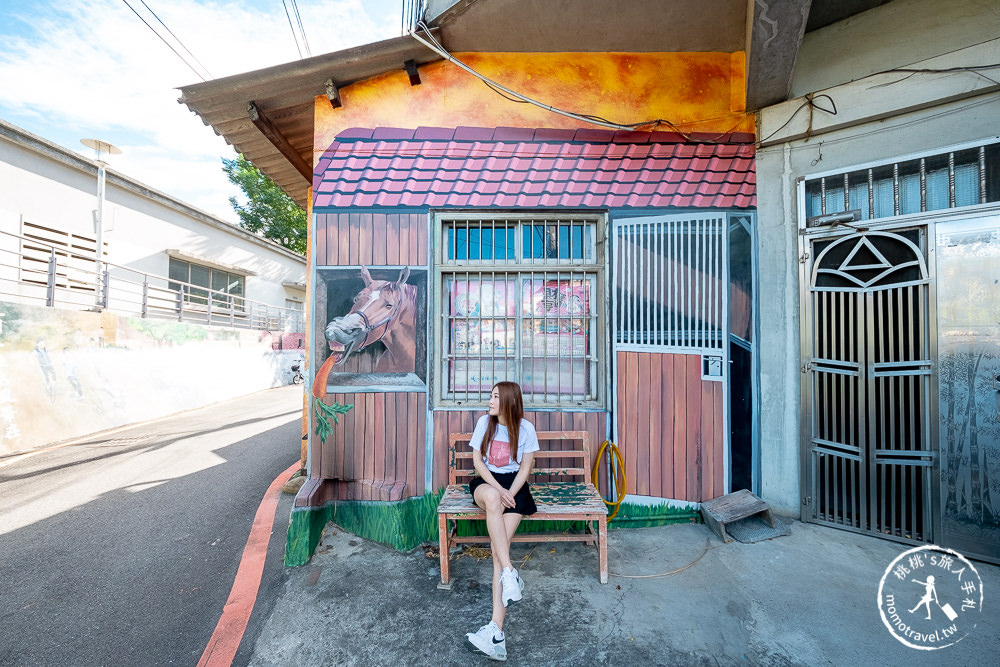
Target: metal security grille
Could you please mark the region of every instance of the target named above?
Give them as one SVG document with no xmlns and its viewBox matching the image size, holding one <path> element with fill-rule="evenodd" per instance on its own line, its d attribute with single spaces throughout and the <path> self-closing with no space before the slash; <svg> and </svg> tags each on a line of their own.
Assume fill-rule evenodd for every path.
<svg viewBox="0 0 1000 667">
<path fill-rule="evenodd" d="M 669 216 L 616 220 L 615 272 L 617 341 L 619 348 L 656 349 L 666 348 L 696 352 L 722 352 L 726 339 L 725 309 L 727 285 L 725 247 L 726 216 L 722 214 L 700 216 Z"/>
<path fill-rule="evenodd" d="M 829 224 L 821 217 L 854 211 L 857 219 L 868 220 L 985 203 L 1000 200 L 1000 185 L 995 177 L 988 177 L 1000 164 L 1000 143 L 985 145 L 900 161 L 808 180 L 805 185 L 806 215 L 810 221 L 809 226 Z"/>
<path fill-rule="evenodd" d="M 520 382 L 526 403 L 535 407 L 600 406 L 602 300 L 601 266 L 597 259 L 598 219 L 591 217 L 546 217 L 510 215 L 502 217 L 450 216 L 440 218 L 439 267 L 440 334 L 438 343 L 440 402 L 458 405 L 486 403 L 493 384 L 504 379 Z"/>
<path fill-rule="evenodd" d="M 806 516 L 809 520 L 914 542 L 932 540 L 932 473 L 936 456 L 931 435 L 930 414 L 931 355 L 928 269 L 926 261 L 926 230 L 922 227 L 889 232 L 875 232 L 812 240 L 809 255 L 816 258 L 809 273 L 807 341 L 803 405 L 810 410 L 804 424 L 808 431 L 803 460 Z"/>
</svg>

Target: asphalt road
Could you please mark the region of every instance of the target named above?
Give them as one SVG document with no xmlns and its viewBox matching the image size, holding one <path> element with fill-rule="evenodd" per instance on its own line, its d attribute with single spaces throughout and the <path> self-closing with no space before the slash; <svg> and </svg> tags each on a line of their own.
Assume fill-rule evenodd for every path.
<svg viewBox="0 0 1000 667">
<path fill-rule="evenodd" d="M 192 411 L 28 458 L 0 469 L 0 665 L 196 665 L 212 634 L 229 594 L 257 507 L 270 483 L 299 458 L 302 386 L 274 389 Z M 292 496 L 282 493 L 257 602 L 234 664 L 247 665 L 263 620 L 270 614 L 276 595 L 287 576 L 281 561 Z"/>
</svg>

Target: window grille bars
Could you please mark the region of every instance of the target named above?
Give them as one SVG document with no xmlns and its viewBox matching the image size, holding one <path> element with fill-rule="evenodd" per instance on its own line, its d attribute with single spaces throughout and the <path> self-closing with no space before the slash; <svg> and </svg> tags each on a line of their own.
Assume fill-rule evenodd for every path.
<svg viewBox="0 0 1000 667">
<path fill-rule="evenodd" d="M 618 294 L 617 339 L 618 346 L 714 351 L 721 350 L 725 342 L 723 311 L 724 304 L 724 215 L 684 218 L 646 218 L 616 221 L 616 289 Z"/>
<path fill-rule="evenodd" d="M 602 289 L 597 254 L 598 220 L 593 216 L 544 216 L 515 214 L 504 216 L 444 216 L 440 217 L 440 282 L 441 290 L 439 360 L 442 400 L 461 404 L 486 402 L 493 384 L 503 379 L 520 382 L 526 403 L 534 407 L 597 406 L 601 400 L 599 379 L 602 311 L 599 301 Z"/>
<path fill-rule="evenodd" d="M 1000 199 L 1000 187 L 990 187 L 989 170 L 1000 168 L 1000 143 L 945 153 L 812 179 L 806 182 L 806 198 L 807 218 L 856 210 L 861 210 L 861 218 L 867 220 L 986 203 Z"/>
</svg>

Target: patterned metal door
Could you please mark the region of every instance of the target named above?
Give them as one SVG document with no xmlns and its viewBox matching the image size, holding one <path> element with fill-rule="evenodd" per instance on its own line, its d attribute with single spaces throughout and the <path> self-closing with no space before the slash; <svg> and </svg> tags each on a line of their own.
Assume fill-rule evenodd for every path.
<svg viewBox="0 0 1000 667">
<path fill-rule="evenodd" d="M 805 409 L 803 459 L 803 519 L 909 542 L 932 541 L 936 486 L 932 485 L 936 456 L 930 417 L 933 344 L 930 309 L 926 227 L 897 230 L 857 233 L 844 236 L 809 239 L 806 258 L 808 288 L 803 306 L 803 405 Z"/>
</svg>

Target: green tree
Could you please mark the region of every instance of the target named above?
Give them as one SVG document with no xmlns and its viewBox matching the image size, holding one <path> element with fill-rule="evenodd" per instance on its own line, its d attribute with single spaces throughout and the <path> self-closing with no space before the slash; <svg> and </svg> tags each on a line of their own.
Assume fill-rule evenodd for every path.
<svg viewBox="0 0 1000 667">
<path fill-rule="evenodd" d="M 241 188 L 247 200 L 246 205 L 241 205 L 235 196 L 228 199 L 240 219 L 241 228 L 264 237 L 298 254 L 305 255 L 307 227 L 305 211 L 300 207 L 268 177 L 261 172 L 240 154 L 234 159 L 222 159 L 224 171 L 231 182 Z"/>
</svg>

